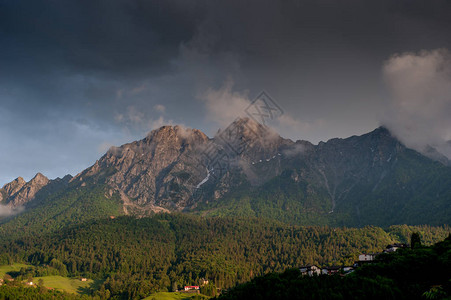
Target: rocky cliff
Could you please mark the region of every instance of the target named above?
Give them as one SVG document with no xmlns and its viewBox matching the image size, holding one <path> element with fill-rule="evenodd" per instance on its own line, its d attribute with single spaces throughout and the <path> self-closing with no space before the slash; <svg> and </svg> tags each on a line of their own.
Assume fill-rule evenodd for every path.
<svg viewBox="0 0 451 300">
<path fill-rule="evenodd" d="M 58 178 L 54 180 L 50 180 L 41 173 L 37 173 L 28 183 L 21 176 L 11 182 L 4 185 L 2 189 L 0 189 L 0 204 L 13 208 L 17 208 L 30 203 L 44 194 L 48 195 L 50 193 L 54 192 L 57 188 L 61 188 L 65 187 L 72 176 L 68 175 L 62 179 Z"/>
<path fill-rule="evenodd" d="M 3 196 L 0 201 L 5 205 L 12 207 L 17 207 L 22 205 L 28 202 L 33 200 L 38 192 L 45 186 L 49 183 L 49 179 L 40 173 L 37 173 L 29 182 L 25 182 L 25 181 L 21 176 L 11 182 L 3 186 L 2 191 Z"/>
<path fill-rule="evenodd" d="M 383 126 L 367 134 L 341 139 L 334 139 L 314 145 L 307 141 L 294 141 L 282 138 L 274 131 L 247 118 L 237 120 L 211 138 L 200 131 L 179 126 L 165 126 L 151 132 L 142 140 L 112 148 L 93 165 L 73 178 L 65 178 L 63 188 L 69 190 L 89 190 L 94 187 L 105 186 L 105 197 L 120 196 L 124 213 L 140 216 L 162 211 L 180 211 L 216 215 L 245 215 L 273 218 L 301 224 L 322 224 L 349 225 L 414 223 L 418 224 L 434 222 L 440 224 L 449 222 L 451 197 L 451 168 L 445 163 L 440 163 L 404 146 Z M 17 206 L 32 201 L 38 194 L 53 193 L 49 183 L 58 184 L 39 174 L 28 183 L 19 178 L 4 186 L 0 192 L 2 204 Z M 424 217 L 425 210 L 429 216 Z"/>
</svg>

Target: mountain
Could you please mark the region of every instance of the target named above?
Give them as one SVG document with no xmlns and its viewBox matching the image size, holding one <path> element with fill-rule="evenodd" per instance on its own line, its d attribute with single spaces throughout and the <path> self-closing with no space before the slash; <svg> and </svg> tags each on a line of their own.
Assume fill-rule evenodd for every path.
<svg viewBox="0 0 451 300">
<path fill-rule="evenodd" d="M 124 216 L 113 218 L 104 218 L 58 229 L 51 234 L 40 232 L 10 241 L 0 238 L 0 265 L 11 265 L 13 261 L 29 264 L 12 273 L 18 282 L 30 276 L 34 279 L 39 276 L 54 275 L 95 279 L 98 283 L 90 286 L 95 297 L 91 298 L 84 295 L 82 299 L 115 299 L 143 299 L 155 292 L 180 289 L 187 285 L 200 285 L 204 277 L 218 288 L 227 289 L 261 275 L 310 264 L 322 266 L 349 265 L 355 261 L 360 253 L 371 253 L 380 252 L 389 244 L 408 241 L 412 232 L 421 232 L 422 242 L 428 245 L 443 239 L 450 234 L 451 227 L 409 226 L 392 226 L 386 229 L 370 226 L 363 228 L 340 228 L 290 225 L 270 220 L 250 218 L 207 218 L 179 213 L 167 214 L 161 213 L 151 217 L 139 218 Z M 31 297 L 15 296 L 8 299 L 35 299 Z M 52 279 L 44 277 L 44 283 Z M 430 260 L 424 260 L 425 267 Z"/>
<path fill-rule="evenodd" d="M 428 145 L 422 149 L 421 153 L 426 156 L 436 161 L 438 161 L 445 165 L 451 166 L 451 161 L 444 155 L 435 148 L 429 145 Z M 451 142 L 449 140 L 447 143 L 448 147 L 450 147 L 451 146 Z"/>
<path fill-rule="evenodd" d="M 37 193 L 45 186 L 50 182 L 49 179 L 40 173 L 38 173 L 27 183 L 21 176 L 11 182 L 5 185 L 0 191 L 0 202 L 4 202 L 6 205 L 14 207 L 20 206 L 34 199 Z"/>
<path fill-rule="evenodd" d="M 38 173 L 27 183 L 21 176 L 11 182 L 4 185 L 0 190 L 0 204 L 13 208 L 21 207 L 21 206 L 29 204 L 34 200 L 46 197 L 58 190 L 66 187 L 68 183 L 73 177 L 67 174 L 64 178 L 57 178 L 53 180 L 49 180 L 47 177 L 40 173 Z"/>
<path fill-rule="evenodd" d="M 381 127 L 370 133 L 345 139 L 334 139 L 314 145 L 307 142 L 298 141 L 278 149 L 278 156 L 251 166 L 255 169 L 254 174 L 266 174 L 270 172 L 276 176 L 258 186 L 247 185 L 241 187 L 238 192 L 230 194 L 220 201 L 202 207 L 208 214 L 225 215 L 241 214 L 242 215 L 274 218 L 292 223 L 305 224 L 325 224 L 339 226 L 355 226 L 374 225 L 387 226 L 393 224 L 441 224 L 450 222 L 451 182 L 451 169 L 439 162 L 434 161 L 405 146 L 392 136 L 386 128 Z"/>
<path fill-rule="evenodd" d="M 276 132 L 248 118 L 236 120 L 211 138 L 200 131 L 179 126 L 164 126 L 151 132 L 142 140 L 112 148 L 93 165 L 73 178 L 67 178 L 58 184 L 39 174 L 28 183 L 19 178 L 3 187 L 1 203 L 12 206 L 21 205 L 31 208 L 52 205 L 54 216 L 75 215 L 79 204 L 92 208 L 94 204 L 86 202 L 86 196 L 94 191 L 103 213 L 143 216 L 159 212 L 173 212 L 177 211 L 212 216 L 245 216 L 269 218 L 293 224 L 347 226 L 407 224 L 451 224 L 451 168 L 445 164 L 431 159 L 405 146 L 383 126 L 367 134 L 341 139 L 337 138 L 314 145 L 307 141 L 294 141 L 280 137 Z M 59 210 L 57 203 L 62 199 L 67 199 L 65 208 Z M 106 207 L 115 207 L 120 202 L 121 212 Z M 57 188 L 58 192 L 51 192 L 51 183 Z M 23 214 L 33 214 L 32 209 Z M 44 218 L 53 218 L 48 213 Z"/>
<path fill-rule="evenodd" d="M 277 149 L 293 142 L 283 139 L 263 126 L 248 119 L 239 119 L 229 126 L 228 131 L 233 127 L 233 136 L 226 130 L 220 131 L 212 140 L 203 133 L 195 129 L 187 129 L 180 126 L 165 126 L 153 131 L 143 140 L 112 148 L 99 160 L 91 167 L 74 177 L 71 181 L 81 185 L 105 183 L 110 187 L 110 195 L 118 191 L 124 204 L 124 213 L 135 213 L 140 214 L 148 212 L 191 210 L 199 204 L 194 194 L 200 182 L 207 177 L 211 169 L 211 180 L 218 184 L 214 194 L 214 198 L 219 198 L 239 183 L 243 183 L 245 179 L 254 182 L 264 181 L 277 174 L 279 170 L 275 169 L 273 174 L 262 174 L 258 176 L 249 169 L 243 168 L 247 178 L 238 178 L 227 173 L 239 165 L 243 159 L 250 161 L 250 157 L 257 159 L 269 157 L 277 152 Z M 237 137 L 234 141 L 225 141 L 224 139 Z M 243 150 L 232 149 L 229 147 L 243 147 Z"/>
<path fill-rule="evenodd" d="M 257 276 L 307 264 L 333 265 L 351 264 L 361 252 L 380 252 L 387 244 L 407 241 L 413 232 L 419 233 L 423 242 L 429 244 L 447 236 L 450 231 L 449 226 L 433 227 L 428 225 L 451 224 L 451 167 L 406 147 L 383 126 L 363 135 L 331 140 L 315 145 L 307 141 L 294 141 L 283 138 L 269 128 L 248 119 L 238 119 L 210 138 L 200 131 L 179 126 L 165 126 L 151 132 L 142 140 L 112 148 L 90 167 L 73 177 L 51 180 L 39 173 L 27 183 L 22 177 L 0 188 L 0 266 L 17 262 L 32 264 L 14 274 L 19 278 L 56 275 L 97 279 L 102 283 L 92 295 L 105 298 L 141 299 L 156 291 L 175 289 L 188 285 L 198 285 L 201 278 L 206 278 L 217 287 L 227 289 Z M 397 225 L 429 224 L 418 226 Z"/>
</svg>

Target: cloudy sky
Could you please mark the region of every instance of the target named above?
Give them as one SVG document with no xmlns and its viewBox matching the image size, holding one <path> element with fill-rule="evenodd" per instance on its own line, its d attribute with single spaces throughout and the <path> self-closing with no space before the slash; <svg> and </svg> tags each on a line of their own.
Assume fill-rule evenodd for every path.
<svg viewBox="0 0 451 300">
<path fill-rule="evenodd" d="M 142 1 L 134 0 L 82 1 L 0 0 L 0 186 L 19 176 L 28 180 L 38 171 L 52 178 L 69 174 L 74 175 L 95 162 L 109 147 L 142 138 L 147 132 L 164 124 L 179 124 L 200 129 L 212 136 L 216 130 L 244 113 L 244 109 L 263 89 L 270 94 L 285 113 L 271 124 L 285 137 L 309 140 L 315 143 L 335 137 L 345 137 L 370 131 L 384 123 L 408 145 L 420 148 L 426 144 L 434 145 L 446 152 L 442 142 L 451 139 L 451 1 L 381 0 L 374 1 L 354 0 L 279 0 L 178 1 L 170 0 Z"/>
</svg>

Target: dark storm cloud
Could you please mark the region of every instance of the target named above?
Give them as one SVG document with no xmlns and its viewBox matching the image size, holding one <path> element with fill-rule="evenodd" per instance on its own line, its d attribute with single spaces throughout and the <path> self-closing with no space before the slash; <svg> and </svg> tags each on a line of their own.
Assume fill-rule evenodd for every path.
<svg viewBox="0 0 451 300">
<path fill-rule="evenodd" d="M 65 65 L 68 70 L 96 71 L 125 76 L 136 73 L 151 73 L 167 71 L 168 59 L 176 55 L 178 46 L 183 40 L 188 40 L 195 30 L 195 19 L 197 12 L 186 5 L 172 1 L 6 1 L 2 1 L 2 8 L 0 12 L 0 28 L 2 28 L 2 57 L 12 62 L 11 66 L 15 71 L 22 64 L 23 69 L 29 70 L 29 62 L 45 71 Z"/>
<path fill-rule="evenodd" d="M 366 132 L 378 125 L 378 114 L 384 114 L 386 93 L 381 78 L 382 63 L 394 53 L 442 48 L 451 49 L 451 6 L 449 1 L 323 1 L 237 1 L 136 1 L 12 1 L 0 0 L 0 137 L 8 147 L 2 147 L 0 158 L 0 183 L 21 175 L 29 178 L 39 171 L 54 177 L 79 171 L 94 161 L 108 145 L 121 143 L 142 137 L 150 129 L 165 123 L 181 123 L 206 130 L 211 135 L 216 129 L 213 121 L 230 119 L 263 89 L 270 92 L 286 112 L 278 127 L 285 136 L 314 140 Z M 230 106 L 217 101 L 227 101 L 229 95 Z M 222 111 L 224 116 L 214 115 Z"/>
<path fill-rule="evenodd" d="M 451 47 L 451 21 L 448 17 L 451 13 L 449 2 L 441 1 L 433 3 L 422 1 L 261 1 L 257 3 L 248 1 L 216 2 L 211 6 L 196 35 L 187 46 L 189 50 L 214 57 L 216 61 L 230 58 L 238 66 L 232 76 L 235 90 L 248 92 L 242 95 L 251 99 L 263 88 L 270 91 L 285 109 L 287 116 L 300 120 L 294 130 L 281 132 L 294 138 L 306 138 L 316 142 L 320 139 L 362 133 L 378 126 L 378 120 L 385 114 L 386 94 L 381 78 L 382 63 L 394 53 L 398 52 Z M 227 88 L 227 83 L 216 89 L 220 92 Z"/>
</svg>

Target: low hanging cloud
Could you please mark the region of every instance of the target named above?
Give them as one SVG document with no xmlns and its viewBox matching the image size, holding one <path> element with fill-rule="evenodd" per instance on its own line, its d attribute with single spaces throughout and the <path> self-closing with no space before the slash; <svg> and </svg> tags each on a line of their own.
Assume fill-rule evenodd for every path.
<svg viewBox="0 0 451 300">
<path fill-rule="evenodd" d="M 144 112 L 146 110 L 142 110 L 136 106 L 132 105 L 128 106 L 124 112 L 118 113 L 115 115 L 115 119 L 116 123 L 121 124 L 124 130 L 138 129 L 140 131 L 147 132 L 165 125 L 173 125 L 177 122 L 171 119 L 167 119 L 163 116 L 165 113 L 165 106 L 158 104 L 154 106 L 154 111 L 160 114 L 158 118 L 153 118 Z"/>
<path fill-rule="evenodd" d="M 226 127 L 238 117 L 249 117 L 246 113 L 246 109 L 251 104 L 253 100 L 249 98 L 247 92 L 238 92 L 233 90 L 234 82 L 230 79 L 225 82 L 221 88 L 217 89 L 210 88 L 200 94 L 199 99 L 204 102 L 207 112 L 207 119 L 216 123 L 223 128 Z M 266 125 L 274 131 L 286 137 L 294 140 L 306 135 L 313 130 L 326 125 L 326 122 L 322 119 L 317 119 L 311 122 L 299 120 L 286 113 L 282 113 L 273 119 L 265 119 Z M 274 98 L 273 100 L 277 102 Z"/>
<path fill-rule="evenodd" d="M 207 119 L 215 122 L 222 127 L 226 127 L 238 117 L 244 117 L 245 113 L 244 110 L 250 103 L 246 94 L 233 91 L 233 81 L 228 79 L 221 88 L 217 89 L 209 88 L 198 96 L 205 104 L 207 111 Z"/>
<path fill-rule="evenodd" d="M 384 78 L 391 93 L 389 109 L 383 122 L 403 143 L 419 151 L 424 151 L 428 146 L 432 146 L 442 153 L 451 158 L 451 108 L 451 52 L 445 48 L 428 51 L 422 51 L 418 53 L 406 53 L 394 55 L 385 62 L 383 69 Z"/>
<path fill-rule="evenodd" d="M 23 211 L 25 209 L 22 207 L 12 208 L 8 206 L 0 204 L 0 218 L 3 217 L 13 216 L 14 215 L 19 213 Z"/>
</svg>

